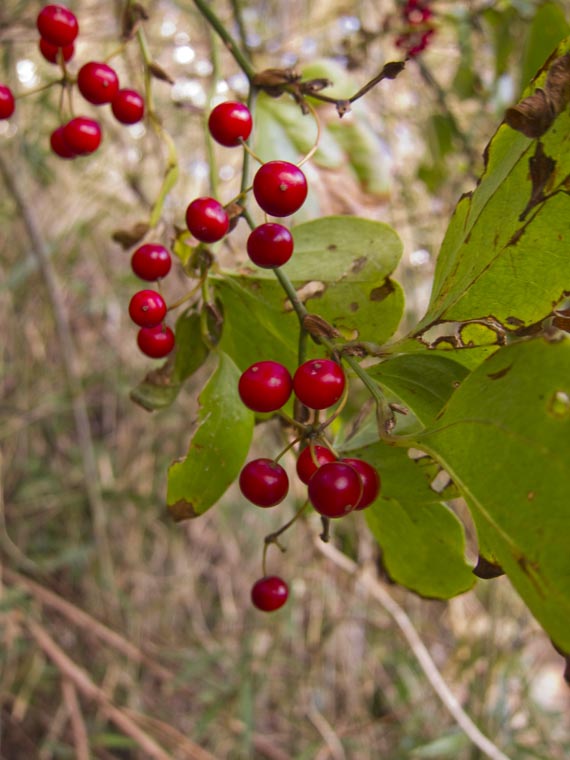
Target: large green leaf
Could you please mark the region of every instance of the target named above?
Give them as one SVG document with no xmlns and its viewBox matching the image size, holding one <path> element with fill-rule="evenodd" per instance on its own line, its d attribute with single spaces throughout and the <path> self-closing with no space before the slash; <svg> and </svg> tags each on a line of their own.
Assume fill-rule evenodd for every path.
<svg viewBox="0 0 570 760">
<path fill-rule="evenodd" d="M 412 461 L 405 449 L 390 447 L 384 443 L 353 449 L 349 440 L 342 449 L 343 453 L 362 458 L 374 465 L 380 474 L 382 482 L 381 497 L 365 511 L 367 523 L 382 549 L 384 565 L 392 579 L 423 596 L 434 598 L 449 598 L 470 589 L 476 581 L 471 568 L 464 560 L 465 542 L 463 526 L 453 512 L 440 501 L 448 495 L 435 492 L 430 485 L 438 471 L 438 467 L 428 457 Z"/>
<path fill-rule="evenodd" d="M 418 445 L 437 457 L 467 498 L 483 536 L 486 550 L 498 561 L 534 614 L 559 646 L 570 652 L 570 553 L 567 548 L 570 531 L 570 373 L 570 341 L 550 343 L 541 338 L 514 344 L 498 351 L 467 377 L 453 395 L 432 428 L 418 438 Z"/>
<path fill-rule="evenodd" d="M 200 410 L 197 428 L 192 438 L 187 456 L 171 465 L 168 474 L 167 504 L 172 516 L 177 521 L 201 515 L 217 502 L 236 478 L 247 455 L 253 431 L 254 415 L 240 400 L 237 388 L 241 371 L 227 355 L 220 353 L 218 367 L 199 396 Z"/>
<path fill-rule="evenodd" d="M 484 173 L 475 191 L 461 199 L 449 225 L 438 260 L 430 304 L 418 332 L 444 321 L 495 320 L 507 331 L 533 324 L 543 319 L 570 288 L 570 258 L 567 251 L 570 234 L 570 196 L 567 189 L 570 176 L 570 109 L 565 109 L 539 141 L 530 139 L 503 123 L 487 148 Z M 539 74 L 527 94 L 544 85 L 547 69 Z M 566 43 L 556 52 L 562 56 L 569 47 Z"/>
</svg>

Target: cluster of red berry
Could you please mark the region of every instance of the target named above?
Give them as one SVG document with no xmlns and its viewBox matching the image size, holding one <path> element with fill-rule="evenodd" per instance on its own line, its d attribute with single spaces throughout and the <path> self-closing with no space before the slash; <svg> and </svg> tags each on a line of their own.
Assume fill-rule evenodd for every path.
<svg viewBox="0 0 570 760">
<path fill-rule="evenodd" d="M 401 10 L 401 18 L 404 28 L 395 41 L 396 47 L 405 51 L 408 58 L 413 58 L 427 48 L 435 32 L 435 28 L 433 24 L 433 11 L 430 7 L 430 0 L 406 0 Z"/>
<path fill-rule="evenodd" d="M 240 377 L 238 388 L 243 403 L 255 412 L 264 413 L 280 410 L 293 393 L 303 405 L 316 411 L 326 409 L 337 403 L 345 393 L 346 379 L 342 366 L 330 359 L 314 359 L 300 364 L 292 378 L 286 367 L 275 361 L 260 361 L 249 367 Z M 296 472 L 301 481 L 308 486 L 308 498 L 315 510 L 325 518 L 339 518 L 351 512 L 368 507 L 378 496 L 380 489 L 380 478 L 375 468 L 363 460 L 354 458 L 338 458 L 321 434 L 318 439 L 327 445 L 317 445 L 311 437 L 310 443 L 300 450 L 296 465 Z M 289 479 L 285 469 L 275 460 L 260 457 L 247 463 L 240 473 L 239 485 L 243 495 L 255 505 L 265 508 L 274 506 L 283 501 L 289 491 Z M 279 576 L 265 576 L 256 582 L 252 590 L 252 601 L 257 608 L 264 611 L 272 611 L 282 606 L 288 598 L 288 586 Z"/>
<path fill-rule="evenodd" d="M 129 313 L 132 320 L 140 327 L 137 337 L 138 346 L 143 353 L 152 358 L 164 358 L 173 350 L 175 343 L 175 337 L 171 328 L 164 324 L 167 308 L 165 301 L 159 292 L 151 289 L 144 289 L 134 294 L 129 305 Z M 146 281 L 158 281 L 167 275 L 171 268 L 171 254 L 162 244 L 148 243 L 137 248 L 131 257 L 131 266 L 134 273 L 140 278 Z"/>
<path fill-rule="evenodd" d="M 144 114 L 144 98 L 135 90 L 119 87 L 119 79 L 115 70 L 106 63 L 90 61 L 80 68 L 76 81 L 80 93 L 90 104 L 99 105 L 110 103 L 113 114 L 121 124 L 134 124 L 141 120 Z M 74 56 L 74 43 L 80 30 L 76 16 L 66 7 L 58 5 L 47 5 L 38 13 L 37 26 L 40 36 L 39 49 L 48 62 L 61 65 L 64 73 L 64 84 L 74 82 L 68 75 L 64 64 Z M 71 119 L 54 130 L 49 137 L 52 151 L 61 158 L 69 159 L 93 153 L 99 147 L 102 137 L 101 126 L 97 120 L 82 115 Z M 0 85 L 0 118 L 9 118 L 15 110 L 14 95 L 6 85 Z"/>
</svg>

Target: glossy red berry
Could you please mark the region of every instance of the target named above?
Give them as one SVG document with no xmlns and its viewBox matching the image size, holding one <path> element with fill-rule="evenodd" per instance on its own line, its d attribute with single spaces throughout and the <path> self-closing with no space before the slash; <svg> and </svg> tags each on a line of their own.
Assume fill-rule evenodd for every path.
<svg viewBox="0 0 570 760">
<path fill-rule="evenodd" d="M 289 486 L 288 477 L 283 467 L 271 459 L 259 458 L 246 464 L 240 473 L 239 484 L 242 494 L 255 505 L 266 508 L 274 506 L 281 502 L 287 495 Z"/>
<path fill-rule="evenodd" d="M 75 117 L 64 126 L 63 131 L 63 136 L 70 149 L 77 155 L 86 155 L 96 151 L 101 142 L 102 135 L 100 126 L 98 122 L 92 119 L 85 117 Z"/>
<path fill-rule="evenodd" d="M 229 218 L 227 213 L 221 204 L 216 200 L 210 197 L 200 197 L 191 202 L 187 208 L 186 213 L 186 221 L 189 231 L 198 241 L 211 243 L 220 240 L 227 232 L 229 228 Z"/>
<path fill-rule="evenodd" d="M 362 480 L 356 470 L 348 464 L 337 461 L 323 464 L 313 475 L 308 485 L 308 493 L 310 501 L 317 512 L 324 516 L 335 518 L 341 517 L 354 510 L 362 496 L 363 486 Z"/>
<path fill-rule="evenodd" d="M 137 342 L 140 349 L 143 353 L 152 358 L 162 358 L 168 355 L 174 347 L 175 341 L 175 337 L 173 331 L 167 326 L 160 324 L 154 327 L 142 327 L 139 331 L 137 337 Z"/>
<path fill-rule="evenodd" d="M 60 5 L 52 4 L 44 7 L 37 16 L 37 27 L 42 38 L 54 45 L 58 47 L 64 47 L 71 44 L 77 36 L 79 29 L 78 23 L 74 14 L 68 9 Z"/>
<path fill-rule="evenodd" d="M 75 158 L 76 154 L 71 149 L 67 143 L 64 136 L 64 127 L 60 126 L 53 131 L 50 136 L 50 145 L 53 152 L 60 157 L 66 159 L 70 159 Z"/>
<path fill-rule="evenodd" d="M 269 612 L 277 610 L 285 604 L 288 598 L 289 592 L 287 584 L 280 578 L 276 576 L 265 576 L 257 581 L 253 586 L 251 592 L 251 597 L 253 605 L 261 611 Z"/>
<path fill-rule="evenodd" d="M 284 265 L 292 256 L 294 245 L 292 236 L 287 228 L 280 224 L 274 223 L 265 223 L 255 228 L 248 237 L 247 244 L 247 251 L 250 259 L 258 266 L 264 268 L 274 268 Z"/>
<path fill-rule="evenodd" d="M 144 244 L 135 250 L 131 259 L 131 266 L 134 273 L 143 280 L 152 281 L 165 277 L 170 271 L 172 262 L 170 253 L 164 246 L 157 244 Z"/>
<path fill-rule="evenodd" d="M 291 163 L 283 161 L 271 161 L 261 166 L 254 177 L 253 186 L 253 191 L 258 204 L 267 213 L 273 216 L 280 217 L 288 216 L 296 212 L 303 204 L 306 198 L 308 190 L 306 178 L 300 168 Z"/>
<path fill-rule="evenodd" d="M 5 85 L 0 85 L 0 119 L 7 119 L 14 113 L 15 107 L 15 100 L 11 89 Z"/>
<path fill-rule="evenodd" d="M 113 99 L 111 105 L 112 111 L 116 119 L 121 123 L 130 125 L 139 122 L 143 118 L 145 110 L 144 98 L 137 91 L 130 89 L 119 89 Z"/>
<path fill-rule="evenodd" d="M 83 65 L 79 71 L 77 79 L 78 89 L 86 100 L 95 105 L 100 105 L 108 103 L 112 101 L 116 95 L 119 89 L 119 81 L 118 76 L 113 68 L 104 63 L 91 61 Z"/>
<path fill-rule="evenodd" d="M 356 470 L 362 480 L 363 488 L 361 497 L 354 510 L 361 510 L 366 508 L 376 500 L 380 491 L 381 483 L 380 477 L 375 467 L 363 460 L 355 458 L 343 458 L 340 461 L 350 465 Z"/>
<path fill-rule="evenodd" d="M 315 445 L 313 446 L 308 446 L 301 451 L 297 460 L 296 467 L 297 475 L 303 483 L 308 484 L 317 469 L 324 464 L 336 461 L 336 456 L 327 447 Z"/>
<path fill-rule="evenodd" d="M 134 323 L 142 327 L 154 327 L 161 324 L 166 314 L 167 309 L 164 300 L 160 294 L 156 291 L 147 289 L 135 293 L 131 299 L 129 306 L 129 314 Z"/>
<path fill-rule="evenodd" d="M 43 38 L 40 38 L 39 44 L 39 48 L 42 55 L 47 61 L 53 64 L 58 64 L 60 61 L 60 51 L 62 51 L 64 62 L 68 62 L 74 55 L 74 45 L 71 44 L 61 47 L 54 45 Z"/>
<path fill-rule="evenodd" d="M 279 410 L 288 400 L 293 390 L 293 382 L 289 371 L 280 363 L 272 361 L 261 361 L 252 365 L 241 375 L 238 385 L 238 389 L 241 399 L 246 406 L 254 411 L 263 413 Z"/>
<path fill-rule="evenodd" d="M 298 367 L 293 379 L 293 386 L 295 394 L 302 403 L 311 409 L 325 409 L 336 403 L 342 395 L 346 382 L 344 373 L 340 365 L 329 359 L 315 359 L 306 362 Z"/>
<path fill-rule="evenodd" d="M 228 101 L 220 104 L 214 108 L 210 114 L 208 122 L 209 129 L 212 136 L 218 143 L 227 147 L 234 147 L 240 145 L 241 140 L 247 140 L 252 130 L 252 116 L 247 106 L 238 102 Z"/>
</svg>

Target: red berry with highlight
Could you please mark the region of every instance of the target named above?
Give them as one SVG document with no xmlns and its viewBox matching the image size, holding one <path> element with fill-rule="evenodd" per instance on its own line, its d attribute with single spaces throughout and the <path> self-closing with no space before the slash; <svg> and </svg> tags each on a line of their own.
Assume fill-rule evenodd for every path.
<svg viewBox="0 0 570 760">
<path fill-rule="evenodd" d="M 187 208 L 186 213 L 186 222 L 189 230 L 196 239 L 202 242 L 213 243 L 223 238 L 229 229 L 229 218 L 227 213 L 221 204 L 216 200 L 210 197 L 200 197 L 191 202 Z"/>
<path fill-rule="evenodd" d="M 15 107 L 15 100 L 11 89 L 5 85 L 0 85 L 0 119 L 8 119 L 14 113 Z"/>
<path fill-rule="evenodd" d="M 143 280 L 152 281 L 165 277 L 170 271 L 172 262 L 170 253 L 164 246 L 157 244 L 144 244 L 135 250 L 131 259 L 131 266 L 134 273 Z"/>
<path fill-rule="evenodd" d="M 270 361 L 261 361 L 252 365 L 242 373 L 238 385 L 238 389 L 241 399 L 246 406 L 256 412 L 264 413 L 278 410 L 287 402 L 292 392 L 293 386 L 292 378 L 287 368 L 278 362 Z"/>
<path fill-rule="evenodd" d="M 77 36 L 79 29 L 78 23 L 74 14 L 67 7 L 53 4 L 44 7 L 37 16 L 37 27 L 41 37 L 57 47 L 64 47 L 71 44 Z"/>
<path fill-rule="evenodd" d="M 76 154 L 71 149 L 67 143 L 64 136 L 64 127 L 60 126 L 53 131 L 50 136 L 50 145 L 53 152 L 58 156 L 65 159 L 70 159 L 75 158 Z"/>
<path fill-rule="evenodd" d="M 251 461 L 245 465 L 240 474 L 239 481 L 239 486 L 244 497 L 256 505 L 265 508 L 274 506 L 281 502 L 287 495 L 289 486 L 288 477 L 282 466 L 270 459 L 260 458 Z"/>
<path fill-rule="evenodd" d="M 154 327 L 142 327 L 139 331 L 137 337 L 137 343 L 141 351 L 146 355 L 152 358 L 162 358 L 168 355 L 174 347 L 175 343 L 175 337 L 173 331 L 167 326 L 160 324 Z"/>
<path fill-rule="evenodd" d="M 340 461 L 350 465 L 356 470 L 362 480 L 363 488 L 361 497 L 354 510 L 360 510 L 364 509 L 374 502 L 378 496 L 380 491 L 381 483 L 380 477 L 375 467 L 363 460 L 355 458 L 343 458 Z"/>
<path fill-rule="evenodd" d="M 209 129 L 212 136 L 218 143 L 227 147 L 234 147 L 240 145 L 241 141 L 247 140 L 252 130 L 252 116 L 247 106 L 238 102 L 228 101 L 220 104 L 214 108 L 210 114 L 208 122 Z"/>
<path fill-rule="evenodd" d="M 251 599 L 254 606 L 258 609 L 265 612 L 269 612 L 277 610 L 285 604 L 288 598 L 289 592 L 287 584 L 280 577 L 274 576 L 265 576 L 257 581 L 253 586 L 251 590 Z"/>
<path fill-rule="evenodd" d="M 129 125 L 139 122 L 143 118 L 145 109 L 144 99 L 137 91 L 130 89 L 119 89 L 113 99 L 111 105 L 113 114 L 117 120 L 121 123 Z"/>
<path fill-rule="evenodd" d="M 308 446 L 301 451 L 297 460 L 296 467 L 297 475 L 303 483 L 308 484 L 315 472 L 324 464 L 336 461 L 336 456 L 327 447 L 315 445 L 313 446 Z"/>
<path fill-rule="evenodd" d="M 77 79 L 78 89 L 86 100 L 95 105 L 101 105 L 111 102 L 118 92 L 119 86 L 119 80 L 115 70 L 111 67 L 104 63 L 96 62 L 91 61 L 83 65 L 79 71 Z"/>
<path fill-rule="evenodd" d="M 262 268 L 273 268 L 281 266 L 290 259 L 294 248 L 293 238 L 289 230 L 281 224 L 273 223 L 265 223 L 255 228 L 248 237 L 247 244 L 247 250 L 249 257 L 253 263 Z"/>
<path fill-rule="evenodd" d="M 100 145 L 102 136 L 100 126 L 98 122 L 92 119 L 85 117 L 75 117 L 63 127 L 63 136 L 70 150 L 77 155 L 86 155 L 94 152 Z"/>
<path fill-rule="evenodd" d="M 39 47 L 42 56 L 49 62 L 53 64 L 58 64 L 60 60 L 60 51 L 62 51 L 64 62 L 68 62 L 74 55 L 74 45 L 71 44 L 61 47 L 54 45 L 43 38 L 40 38 Z"/>
<path fill-rule="evenodd" d="M 129 306 L 129 314 L 134 323 L 142 327 L 154 327 L 161 324 L 166 314 L 167 309 L 164 300 L 160 294 L 153 290 L 141 290 L 132 296 Z"/>
<path fill-rule="evenodd" d="M 298 367 L 293 379 L 293 385 L 296 396 L 305 405 L 310 408 L 319 410 L 328 408 L 337 402 L 343 394 L 346 382 L 344 373 L 340 365 L 329 359 L 315 359 L 306 362 Z"/>
<path fill-rule="evenodd" d="M 313 475 L 308 485 L 308 493 L 311 503 L 317 512 L 326 517 L 335 518 L 341 517 L 354 510 L 362 496 L 363 488 L 362 480 L 356 470 L 348 464 L 340 462 L 330 462 L 322 465 Z"/>
<path fill-rule="evenodd" d="M 273 161 L 263 164 L 255 175 L 253 183 L 253 191 L 258 204 L 267 213 L 273 216 L 280 217 L 288 216 L 296 212 L 303 204 L 306 198 L 308 190 L 307 182 L 304 174 L 299 167 L 291 163 L 283 161 Z"/>
</svg>

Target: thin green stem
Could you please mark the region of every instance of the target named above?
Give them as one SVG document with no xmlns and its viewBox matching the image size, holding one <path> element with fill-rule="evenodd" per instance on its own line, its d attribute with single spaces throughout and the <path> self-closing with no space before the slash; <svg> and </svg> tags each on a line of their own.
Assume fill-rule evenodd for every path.
<svg viewBox="0 0 570 760">
<path fill-rule="evenodd" d="M 222 40 L 240 68 L 251 83 L 255 75 L 255 70 L 245 55 L 241 50 L 237 42 L 227 30 L 221 20 L 212 9 L 212 3 L 208 0 L 192 0 L 202 15 L 216 32 Z"/>
<path fill-rule="evenodd" d="M 277 279 L 286 293 L 298 317 L 302 330 L 304 330 L 303 325 L 303 319 L 308 315 L 308 311 L 301 302 L 293 285 L 286 274 L 279 268 L 274 268 L 274 272 Z"/>
</svg>

